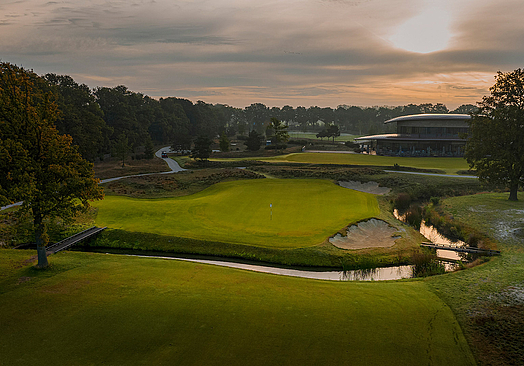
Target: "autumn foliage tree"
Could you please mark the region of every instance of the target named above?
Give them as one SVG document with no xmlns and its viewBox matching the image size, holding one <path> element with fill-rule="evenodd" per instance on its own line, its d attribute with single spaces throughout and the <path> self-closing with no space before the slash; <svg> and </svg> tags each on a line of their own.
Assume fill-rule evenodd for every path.
<svg viewBox="0 0 524 366">
<path fill-rule="evenodd" d="M 509 200 L 516 201 L 518 188 L 524 185 L 524 70 L 518 69 L 508 73 L 498 72 L 495 77 L 496 82 L 490 89 L 491 95 L 483 97 L 482 101 L 478 103 L 479 110 L 472 114 L 466 147 L 465 156 L 471 168 L 476 169 L 480 179 L 493 184 L 506 185 L 510 190 Z"/>
<path fill-rule="evenodd" d="M 38 267 L 42 268 L 48 265 L 45 247 L 48 241 L 46 230 L 46 223 L 49 218 L 60 217 L 67 222 L 79 212 L 89 207 L 89 201 L 103 198 L 102 190 L 94 176 L 92 164 L 82 158 L 77 147 L 72 145 L 72 138 L 67 135 L 59 135 L 54 123 L 59 113 L 57 107 L 56 96 L 45 81 L 32 72 L 7 63 L 0 63 L 0 172 L 0 205 L 19 201 L 23 201 L 21 208 L 31 215 L 33 223 L 38 255 Z"/>
</svg>

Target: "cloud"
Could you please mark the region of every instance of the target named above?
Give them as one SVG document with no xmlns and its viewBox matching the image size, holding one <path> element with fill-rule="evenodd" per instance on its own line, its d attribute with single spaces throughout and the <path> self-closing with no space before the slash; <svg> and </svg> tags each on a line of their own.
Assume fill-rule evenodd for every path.
<svg viewBox="0 0 524 366">
<path fill-rule="evenodd" d="M 360 1 L 328 0 L 296 0 L 265 2 L 250 0 L 179 1 L 165 0 L 86 0 L 80 3 L 76 0 L 48 1 L 27 0 L 0 5 L 0 45 L 3 60 L 26 65 L 39 73 L 51 72 L 71 75 L 90 86 L 126 84 L 130 89 L 156 96 L 177 96 L 241 106 L 261 101 L 282 105 L 287 104 L 336 105 L 340 104 L 387 105 L 421 102 L 443 102 L 453 105 L 473 103 L 486 93 L 496 71 L 520 67 L 524 54 L 520 42 L 524 38 L 523 9 L 516 0 L 444 0 L 450 15 L 449 24 L 451 36 L 448 49 L 423 55 L 396 48 L 389 40 L 394 31 L 424 10 L 424 0 L 364 0 Z"/>
</svg>

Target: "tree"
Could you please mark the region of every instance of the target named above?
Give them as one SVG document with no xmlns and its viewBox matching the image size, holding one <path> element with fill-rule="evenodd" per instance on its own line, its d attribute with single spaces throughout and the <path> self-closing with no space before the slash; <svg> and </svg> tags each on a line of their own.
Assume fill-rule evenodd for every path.
<svg viewBox="0 0 524 366">
<path fill-rule="evenodd" d="M 470 104 L 463 104 L 452 111 L 449 113 L 456 114 L 467 114 L 474 113 L 478 111 L 478 107 L 474 105 Z"/>
<path fill-rule="evenodd" d="M 324 128 L 323 130 L 316 134 L 317 139 L 318 138 L 321 138 L 322 141 L 324 137 L 328 137 L 327 132 L 326 128 L 325 130 Z"/>
<path fill-rule="evenodd" d="M 147 159 L 153 159 L 155 155 L 154 147 L 153 142 L 152 142 L 150 137 L 148 136 L 146 139 L 144 147 L 144 157 Z"/>
<path fill-rule="evenodd" d="M 125 165 L 125 160 L 127 157 L 131 149 L 130 145 L 129 145 L 127 136 L 123 133 L 121 134 L 120 134 L 114 146 L 116 155 L 122 160 L 122 169 Z"/>
<path fill-rule="evenodd" d="M 256 130 L 252 130 L 249 134 L 248 138 L 244 143 L 248 150 L 251 151 L 258 151 L 260 148 L 262 144 L 262 135 L 259 134 Z"/>
<path fill-rule="evenodd" d="M 288 126 L 276 118 L 272 117 L 270 120 L 270 125 L 268 126 L 273 132 L 273 136 L 275 137 L 277 144 L 281 143 L 285 144 L 289 139 L 289 135 L 287 131 Z"/>
<path fill-rule="evenodd" d="M 205 136 L 200 136 L 195 139 L 194 144 L 194 149 L 193 149 L 191 157 L 197 159 L 201 161 L 206 161 L 209 157 L 212 151 L 211 149 L 211 145 L 213 142 L 211 139 Z"/>
<path fill-rule="evenodd" d="M 472 169 L 476 169 L 479 177 L 482 181 L 494 184 L 501 184 L 510 188 L 509 200 L 516 201 L 518 188 L 524 184 L 524 70 L 518 69 L 511 72 L 504 73 L 499 71 L 495 77 L 496 82 L 490 89 L 491 95 L 483 97 L 482 101 L 477 103 L 479 108 L 477 112 L 472 113 L 472 119 L 468 122 L 470 127 L 466 146 L 465 157 Z"/>
<path fill-rule="evenodd" d="M 44 78 L 50 84 L 56 88 L 58 97 L 57 103 L 60 113 L 55 123 L 60 134 L 69 134 L 73 139 L 73 143 L 79 146 L 79 151 L 85 159 L 92 161 L 97 157 L 109 152 L 109 136 L 113 133 L 112 129 L 107 126 L 103 118 L 103 112 L 96 101 L 94 96 L 88 86 L 84 84 L 80 85 L 75 82 L 70 76 L 51 74 L 46 74 Z"/>
<path fill-rule="evenodd" d="M 93 173 L 92 164 L 82 158 L 77 147 L 72 145 L 72 138 L 67 135 L 59 135 L 54 123 L 58 115 L 56 96 L 44 80 L 31 72 L 7 63 L 0 63 L 0 172 L 0 204 L 19 201 L 24 201 L 20 209 L 31 215 L 37 248 L 39 269 L 49 265 L 45 248 L 48 241 L 46 230 L 46 223 L 49 218 L 60 217 L 67 222 L 79 212 L 89 208 L 89 201 L 103 198 L 103 194 Z"/>
<path fill-rule="evenodd" d="M 326 135 L 328 138 L 331 137 L 333 138 L 333 143 L 335 139 L 335 138 L 339 136 L 340 136 L 340 130 L 338 125 L 332 124 L 328 126 L 326 131 Z"/>
<path fill-rule="evenodd" d="M 219 144 L 220 150 L 220 151 L 224 152 L 228 152 L 230 147 L 230 142 L 228 138 L 225 133 L 226 132 L 223 132 L 220 138 Z"/>
</svg>

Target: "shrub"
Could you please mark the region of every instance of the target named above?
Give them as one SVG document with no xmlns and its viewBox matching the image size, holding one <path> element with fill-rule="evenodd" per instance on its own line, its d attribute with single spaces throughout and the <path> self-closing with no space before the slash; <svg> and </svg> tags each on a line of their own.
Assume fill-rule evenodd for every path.
<svg viewBox="0 0 524 366">
<path fill-rule="evenodd" d="M 406 221 L 409 225 L 419 229 L 421 224 L 422 218 L 422 209 L 420 206 L 416 205 L 411 205 L 408 210 L 407 210 L 405 215 L 406 219 Z"/>
<path fill-rule="evenodd" d="M 408 209 L 411 203 L 411 197 L 409 194 L 405 193 L 399 193 L 396 198 L 394 203 L 394 207 L 400 210 L 403 210 Z"/>
<path fill-rule="evenodd" d="M 265 150 L 283 150 L 287 148 L 287 145 L 285 144 L 273 144 L 265 146 Z"/>
<path fill-rule="evenodd" d="M 436 255 L 427 253 L 413 253 L 411 260 L 413 267 L 413 277 L 423 277 L 445 273 L 445 268 L 443 264 L 437 259 Z"/>
<path fill-rule="evenodd" d="M 439 204 L 440 202 L 440 197 L 437 196 L 435 197 L 436 196 L 430 198 L 431 203 L 435 206 Z"/>
<path fill-rule="evenodd" d="M 308 141 L 304 139 L 291 139 L 287 142 L 290 144 L 301 145 L 307 145 L 308 143 Z"/>
</svg>

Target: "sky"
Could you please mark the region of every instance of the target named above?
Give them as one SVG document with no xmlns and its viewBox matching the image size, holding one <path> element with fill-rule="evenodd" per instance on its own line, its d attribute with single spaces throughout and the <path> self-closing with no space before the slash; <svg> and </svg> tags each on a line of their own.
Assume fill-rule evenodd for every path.
<svg viewBox="0 0 524 366">
<path fill-rule="evenodd" d="M 0 0 L 0 61 L 13 63 L 41 74 L 50 73 L 70 75 L 79 83 L 84 83 L 91 87 L 125 85 L 131 90 L 157 98 L 171 96 L 241 107 L 257 102 L 271 106 L 306 106 L 335 107 L 341 104 L 364 106 L 391 106 L 426 103 L 445 103 L 451 110 L 462 104 L 474 104 L 488 94 L 497 71 L 510 71 L 524 66 L 524 7 L 521 0 L 260 0 Z"/>
</svg>

